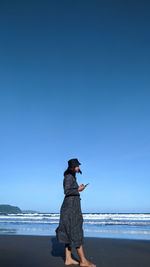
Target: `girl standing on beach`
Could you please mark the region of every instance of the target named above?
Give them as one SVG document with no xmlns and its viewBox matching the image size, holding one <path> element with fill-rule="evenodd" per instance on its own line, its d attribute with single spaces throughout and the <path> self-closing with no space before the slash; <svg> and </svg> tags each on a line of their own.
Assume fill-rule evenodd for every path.
<svg viewBox="0 0 150 267">
<path fill-rule="evenodd" d="M 78 166 L 82 164 L 76 159 L 70 159 L 68 162 L 68 167 L 64 174 L 63 186 L 64 190 L 65 197 L 61 206 L 60 213 L 60 218 L 59 225 L 56 229 L 56 238 L 58 242 L 65 244 L 65 265 L 69 265 L 73 264 L 83 266 L 97 267 L 86 259 L 83 250 L 83 242 L 84 244 L 83 237 L 84 239 L 83 232 L 83 216 L 82 216 L 80 200 L 81 200 L 79 192 L 84 190 L 86 188 L 83 184 L 79 186 L 76 180 L 76 172 L 80 172 L 82 175 L 82 172 Z M 71 254 L 71 247 L 76 247 L 78 255 L 80 259 L 80 263 L 72 259 Z"/>
</svg>

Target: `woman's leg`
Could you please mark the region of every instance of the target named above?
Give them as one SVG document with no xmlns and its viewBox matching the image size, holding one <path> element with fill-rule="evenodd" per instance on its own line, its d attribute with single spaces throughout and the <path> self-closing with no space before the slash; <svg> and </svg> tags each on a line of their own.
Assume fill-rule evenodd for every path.
<svg viewBox="0 0 150 267">
<path fill-rule="evenodd" d="M 65 250 L 66 260 L 69 261 L 71 257 L 71 249 L 69 245 L 70 244 L 65 244 Z"/>
<path fill-rule="evenodd" d="M 84 254 L 83 247 L 81 244 L 80 247 L 76 247 L 78 255 L 80 259 L 80 266 L 85 266 L 96 267 L 96 265 L 91 262 L 87 260 Z"/>
<path fill-rule="evenodd" d="M 79 262 L 76 261 L 72 259 L 71 254 L 71 248 L 69 244 L 65 244 L 65 255 L 66 257 L 65 261 L 65 265 L 75 264 L 79 265 Z"/>
<path fill-rule="evenodd" d="M 81 260 L 79 261 L 84 263 L 86 260 L 83 249 L 83 247 L 81 244 L 80 247 L 76 247 L 78 255 L 80 259 Z"/>
</svg>

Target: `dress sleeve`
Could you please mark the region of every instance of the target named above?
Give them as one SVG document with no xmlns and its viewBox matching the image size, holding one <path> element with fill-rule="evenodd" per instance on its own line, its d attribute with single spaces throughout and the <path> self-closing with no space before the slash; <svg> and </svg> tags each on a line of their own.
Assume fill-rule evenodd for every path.
<svg viewBox="0 0 150 267">
<path fill-rule="evenodd" d="M 66 175 L 64 178 L 63 184 L 64 190 L 64 194 L 66 195 L 75 194 L 79 194 L 78 188 L 78 184 L 74 182 L 73 177 L 69 175 Z"/>
</svg>

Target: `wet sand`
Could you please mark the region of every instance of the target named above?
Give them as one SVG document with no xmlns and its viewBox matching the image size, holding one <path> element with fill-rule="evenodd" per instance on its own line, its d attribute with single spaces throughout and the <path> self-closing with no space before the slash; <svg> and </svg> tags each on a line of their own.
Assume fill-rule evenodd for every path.
<svg viewBox="0 0 150 267">
<path fill-rule="evenodd" d="M 47 236 L 5 235 L 0 235 L 0 267 L 60 267 L 64 266 L 65 254 L 64 245 L 57 242 L 55 236 Z M 97 267 L 150 267 L 150 240 L 133 240 L 125 239 L 103 238 L 98 238 L 84 237 L 84 243 L 83 248 L 86 256 L 89 260 L 96 264 Z M 79 259 L 76 251 L 73 247 L 72 252 L 72 257 L 79 261 Z"/>
</svg>

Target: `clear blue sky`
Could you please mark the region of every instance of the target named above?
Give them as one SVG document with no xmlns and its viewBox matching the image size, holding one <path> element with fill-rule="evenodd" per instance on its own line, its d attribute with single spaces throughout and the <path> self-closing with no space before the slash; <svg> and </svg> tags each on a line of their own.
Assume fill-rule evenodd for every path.
<svg viewBox="0 0 150 267">
<path fill-rule="evenodd" d="M 150 21 L 150 4 L 146 1 L 77 1 L 71 1 L 1 1 L 0 6 L 0 140 L 0 204 L 9 204 L 18 206 L 22 209 L 31 209 L 44 212 L 59 212 L 64 197 L 63 188 L 63 173 L 67 166 L 67 161 L 71 158 L 78 158 L 81 163 L 82 175 L 77 174 L 78 183 L 91 183 L 81 194 L 81 202 L 82 212 L 150 212 L 150 76 L 150 37 L 149 33 Z"/>
</svg>

